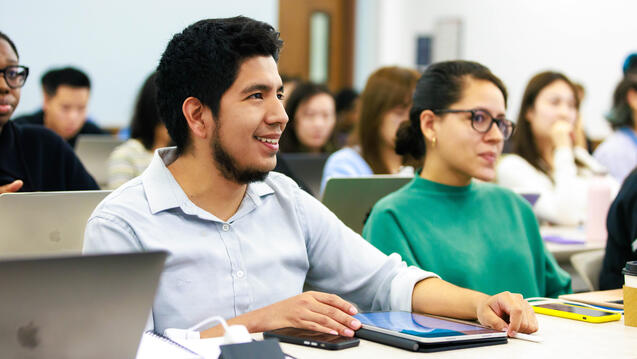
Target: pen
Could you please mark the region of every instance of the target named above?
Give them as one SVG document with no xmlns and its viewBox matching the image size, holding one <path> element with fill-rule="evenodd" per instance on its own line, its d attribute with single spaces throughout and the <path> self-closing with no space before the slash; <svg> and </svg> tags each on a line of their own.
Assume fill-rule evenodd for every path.
<svg viewBox="0 0 637 359">
<path fill-rule="evenodd" d="M 520 333 L 516 333 L 513 337 L 513 338 L 530 341 L 538 343 L 543 342 L 543 338 L 539 336 Z"/>
</svg>

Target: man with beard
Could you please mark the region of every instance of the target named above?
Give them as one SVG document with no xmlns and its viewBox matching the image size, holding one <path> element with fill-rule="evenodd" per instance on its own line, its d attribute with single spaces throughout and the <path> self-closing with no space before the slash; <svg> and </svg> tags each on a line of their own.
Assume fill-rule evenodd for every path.
<svg viewBox="0 0 637 359">
<path fill-rule="evenodd" d="M 158 109 L 176 146 L 158 150 L 150 166 L 142 175 L 116 190 L 99 205 L 89 220 L 85 237 L 85 253 L 164 250 L 169 254 L 153 308 L 151 328 L 158 332 L 171 328 L 187 328 L 213 315 L 227 318 L 230 324 L 244 324 L 251 333 L 290 326 L 349 336 L 362 324 L 351 316 L 357 311 L 350 301 L 365 310 L 401 310 L 480 320 L 483 324 L 499 329 L 507 329 L 509 334 L 537 331 L 537 322 L 530 306 L 518 295 L 506 292 L 491 296 L 451 285 L 433 274 L 404 264 L 398 255 L 386 256 L 348 228 L 319 202 L 302 190 L 289 178 L 271 171 L 275 166 L 279 140 L 288 120 L 282 104 L 283 89 L 276 62 L 282 42 L 271 25 L 243 17 L 203 20 L 188 27 L 170 41 L 158 67 Z M 222 335 L 224 331 L 218 326 L 201 332 L 202 337 Z M 304 283 L 319 291 L 303 292 Z"/>
</svg>

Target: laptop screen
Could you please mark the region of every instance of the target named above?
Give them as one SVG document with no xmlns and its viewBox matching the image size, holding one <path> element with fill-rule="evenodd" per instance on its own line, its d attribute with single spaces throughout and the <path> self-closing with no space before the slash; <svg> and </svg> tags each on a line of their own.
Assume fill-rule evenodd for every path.
<svg viewBox="0 0 637 359">
<path fill-rule="evenodd" d="M 494 330 L 486 328 L 476 325 L 472 325 L 454 321 L 407 312 L 372 312 L 370 313 L 361 313 L 354 316 L 365 326 L 370 326 L 408 335 L 424 338 L 435 338 L 494 333 Z"/>
</svg>

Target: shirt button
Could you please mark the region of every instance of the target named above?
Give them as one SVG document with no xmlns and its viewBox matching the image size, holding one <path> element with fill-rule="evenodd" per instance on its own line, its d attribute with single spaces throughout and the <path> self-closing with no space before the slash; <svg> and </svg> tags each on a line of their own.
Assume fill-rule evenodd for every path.
<svg viewBox="0 0 637 359">
<path fill-rule="evenodd" d="M 245 274 L 243 271 L 237 271 L 237 273 L 236 274 L 238 278 L 243 278 Z"/>
<path fill-rule="evenodd" d="M 228 224 L 223 224 L 222 228 L 224 232 L 225 231 L 229 231 L 230 227 Z"/>
</svg>

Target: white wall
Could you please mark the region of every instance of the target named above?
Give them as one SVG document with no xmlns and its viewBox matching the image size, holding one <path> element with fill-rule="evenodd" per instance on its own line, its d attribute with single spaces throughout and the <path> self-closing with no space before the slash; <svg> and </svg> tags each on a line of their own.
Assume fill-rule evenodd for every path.
<svg viewBox="0 0 637 359">
<path fill-rule="evenodd" d="M 70 65 L 83 69 L 91 77 L 93 89 L 88 113 L 102 126 L 125 126 L 129 123 L 135 97 L 145 78 L 157 65 L 159 58 L 173 34 L 179 32 L 188 25 L 200 19 L 244 15 L 278 26 L 278 0 L 244 0 L 240 1 L 202 0 L 175 1 L 169 0 L 112 0 L 108 1 L 64 0 L 47 1 L 37 0 L 4 1 L 0 13 L 0 30 L 8 35 L 15 42 L 20 54 L 20 62 L 30 68 L 30 76 L 22 92 L 20 104 L 15 114 L 32 112 L 40 107 L 42 98 L 39 82 L 42 74 L 49 68 Z"/>
<path fill-rule="evenodd" d="M 397 19 L 386 19 L 378 22 L 375 28 L 369 27 L 358 30 L 357 39 L 378 33 L 380 42 L 376 46 L 382 53 L 374 61 L 360 62 L 361 53 L 357 51 L 356 87 L 362 88 L 366 77 L 378 66 L 394 64 L 414 67 L 416 36 L 420 34 L 432 34 L 435 22 L 440 19 L 457 16 L 463 20 L 463 32 L 461 58 L 480 62 L 486 65 L 505 82 L 510 93 L 509 104 L 509 117 L 515 118 L 523 90 L 530 77 L 537 72 L 549 69 L 560 71 L 586 87 L 587 96 L 582 106 L 582 113 L 587 126 L 597 127 L 605 125 L 602 115 L 609 110 L 612 92 L 616 84 L 621 78 L 621 66 L 627 54 L 637 50 L 637 22 L 634 17 L 637 12 L 637 2 L 628 0 L 590 1 L 564 0 L 443 0 L 378 0 L 370 2 L 359 0 L 359 6 L 375 6 L 383 16 L 401 16 Z"/>
</svg>

